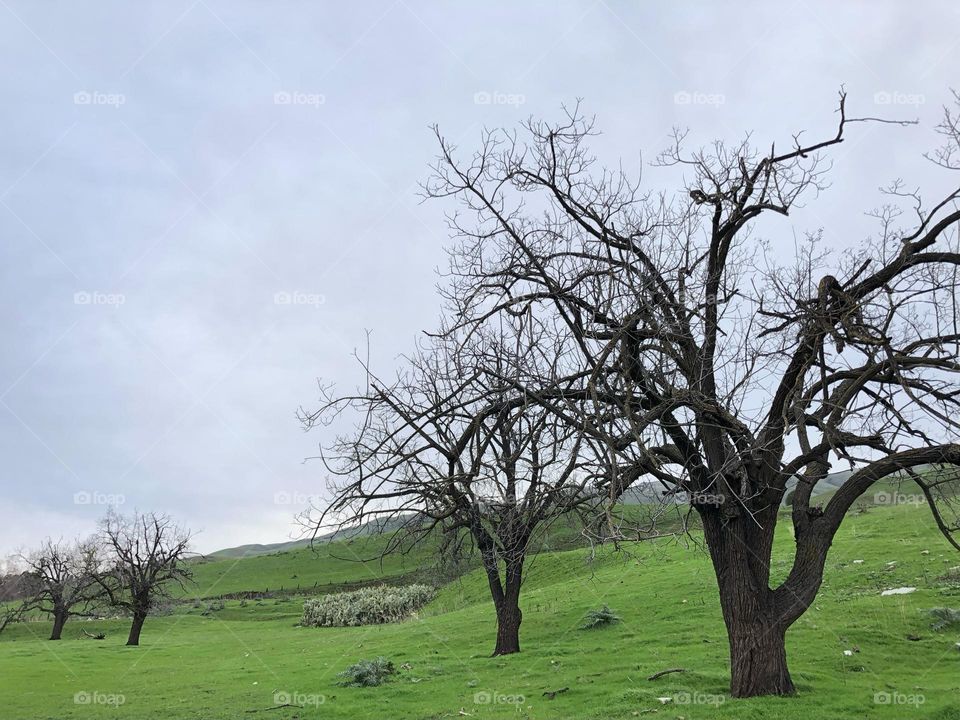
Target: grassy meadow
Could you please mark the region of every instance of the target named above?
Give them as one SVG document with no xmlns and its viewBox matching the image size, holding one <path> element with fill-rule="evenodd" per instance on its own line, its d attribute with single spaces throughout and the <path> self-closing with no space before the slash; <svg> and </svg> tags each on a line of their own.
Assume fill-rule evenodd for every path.
<svg viewBox="0 0 960 720">
<path fill-rule="evenodd" d="M 926 611 L 934 607 L 960 607 L 960 557 L 937 533 L 924 507 L 899 505 L 850 514 L 834 545 L 820 598 L 788 634 L 789 664 L 799 691 L 797 697 L 732 700 L 727 694 L 727 648 L 712 571 L 706 553 L 689 541 L 648 542 L 593 554 L 584 549 L 540 553 L 532 558 L 522 598 L 521 654 L 491 659 L 496 623 L 484 578 L 476 570 L 445 586 L 417 616 L 399 624 L 352 628 L 299 628 L 303 598 L 287 592 L 294 584 L 332 586 L 403 575 L 429 562 L 427 556 L 362 563 L 345 559 L 354 551 L 332 542 L 317 554 L 307 549 L 244 559 L 218 560 L 197 565 L 197 586 L 163 615 L 148 618 L 139 647 L 124 647 L 128 620 L 70 621 L 60 642 L 48 642 L 49 622 L 19 623 L 0 636 L 0 717 L 10 720 L 192 718 L 211 720 L 246 718 L 575 718 L 791 719 L 872 718 L 960 719 L 960 629 L 932 632 Z M 379 656 L 389 658 L 399 670 L 390 683 L 374 688 L 338 687 L 337 674 L 358 660 Z M 586 612 L 607 604 L 623 619 L 620 623 L 593 630 L 578 629 Z M 282 586 L 283 596 L 215 601 L 217 595 Z M 775 574 L 786 574 L 790 539 L 783 535 L 777 549 Z M 911 594 L 881 596 L 882 589 L 916 586 Z M 686 670 L 649 681 L 653 673 L 677 666 Z M 107 633 L 104 640 L 87 639 L 80 631 Z M 372 551 L 381 540 L 371 537 L 362 542 Z"/>
</svg>

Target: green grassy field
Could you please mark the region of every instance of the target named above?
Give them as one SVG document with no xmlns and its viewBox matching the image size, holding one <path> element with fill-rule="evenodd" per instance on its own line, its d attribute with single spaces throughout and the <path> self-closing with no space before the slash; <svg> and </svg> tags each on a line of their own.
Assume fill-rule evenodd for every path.
<svg viewBox="0 0 960 720">
<path fill-rule="evenodd" d="M 205 603 L 182 602 L 171 615 L 148 618 L 139 648 L 125 648 L 126 620 L 71 621 L 61 642 L 47 642 L 48 623 L 23 623 L 0 635 L 0 718 L 15 720 L 82 718 L 458 718 L 629 718 L 633 717 L 758 719 L 906 718 L 953 720 L 960 717 L 960 631 L 932 632 L 925 610 L 939 606 L 960 607 L 960 556 L 939 537 L 922 506 L 878 507 L 848 518 L 833 549 L 824 586 L 816 603 L 788 634 L 790 664 L 799 692 L 796 697 L 732 700 L 726 694 L 728 674 L 726 644 L 710 562 L 702 551 L 668 542 L 637 544 L 618 554 L 606 551 L 589 563 L 586 550 L 544 553 L 532 558 L 523 597 L 522 654 L 490 659 L 496 623 L 484 580 L 476 571 L 445 587 L 419 616 L 401 624 L 360 628 L 298 628 L 302 600 L 296 597 L 228 602 L 222 610 L 210 611 Z M 273 586 L 311 577 L 328 583 L 363 581 L 379 568 L 296 551 L 288 554 L 206 564 L 199 576 L 224 592 Z M 355 661 L 380 655 L 390 658 L 401 670 L 394 681 L 378 688 L 338 688 L 336 674 Z M 588 632 L 577 629 L 586 610 L 608 604 L 624 618 L 620 624 Z M 919 588 L 913 594 L 881 597 L 880 590 L 907 585 Z M 778 545 L 776 573 L 786 573 L 788 542 Z M 679 666 L 688 671 L 648 681 L 652 672 Z M 80 628 L 108 633 L 104 641 L 81 639 Z M 278 700 L 304 707 L 278 707 Z"/>
</svg>

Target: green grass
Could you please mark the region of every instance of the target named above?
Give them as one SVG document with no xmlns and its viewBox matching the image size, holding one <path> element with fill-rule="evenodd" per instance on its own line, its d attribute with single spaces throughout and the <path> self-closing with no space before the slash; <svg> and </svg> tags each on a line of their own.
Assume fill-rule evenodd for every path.
<svg viewBox="0 0 960 720">
<path fill-rule="evenodd" d="M 311 592 L 348 583 L 372 583 L 413 573 L 433 560 L 426 546 L 408 555 L 392 554 L 380 559 L 386 540 L 382 537 L 361 537 L 347 542 L 337 542 L 247 558 L 199 560 L 193 563 L 194 583 L 177 594 L 182 596 L 206 598 L 245 592 Z"/>
<path fill-rule="evenodd" d="M 727 648 L 710 563 L 702 551 L 665 542 L 637 545 L 618 555 L 606 551 L 590 563 L 584 550 L 546 553 L 533 557 L 523 595 L 522 654 L 490 659 L 496 625 L 484 578 L 476 571 L 445 587 L 418 617 L 401 624 L 358 628 L 299 628 L 300 599 L 228 600 L 224 609 L 203 615 L 205 604 L 185 603 L 172 615 L 148 618 L 139 648 L 125 648 L 126 620 L 68 623 L 61 643 L 45 642 L 48 623 L 21 624 L 0 636 L 0 718 L 15 720 L 86 718 L 308 719 L 317 718 L 623 718 L 642 717 L 733 720 L 867 718 L 954 720 L 960 717 L 960 634 L 932 632 L 927 608 L 960 605 L 960 580 L 943 579 L 960 558 L 937 534 L 924 508 L 898 505 L 850 515 L 835 543 L 820 598 L 788 634 L 789 663 L 799 691 L 796 698 L 728 699 Z M 245 583 L 272 587 L 300 556 L 292 554 L 247 559 L 217 576 L 223 587 L 239 588 Z M 399 671 L 395 679 L 378 688 L 339 688 L 336 675 L 360 659 L 391 659 Z M 319 577 L 363 581 L 370 569 L 327 560 L 317 560 Z M 618 624 L 591 631 L 577 630 L 586 612 L 606 604 L 624 619 Z M 74 704 L 76 692 L 124 697 L 124 705 Z M 897 699 L 924 698 L 922 705 L 875 705 L 875 693 L 897 693 Z M 775 573 L 787 571 L 787 525 L 777 547 Z M 905 585 L 918 587 L 914 594 L 881 598 L 880 590 Z M 80 627 L 108 632 L 105 642 L 78 638 Z M 651 673 L 678 665 L 689 671 L 648 682 Z M 305 706 L 276 708 L 275 696 Z M 551 700 L 543 694 L 564 689 Z"/>
</svg>

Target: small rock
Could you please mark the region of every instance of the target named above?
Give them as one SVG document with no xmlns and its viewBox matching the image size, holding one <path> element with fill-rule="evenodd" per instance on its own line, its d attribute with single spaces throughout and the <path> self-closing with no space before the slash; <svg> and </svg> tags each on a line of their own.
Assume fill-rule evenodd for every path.
<svg viewBox="0 0 960 720">
<path fill-rule="evenodd" d="M 881 592 L 881 596 L 903 595 L 913 593 L 918 588 L 912 587 L 901 587 L 897 588 L 885 590 Z"/>
<path fill-rule="evenodd" d="M 863 564 L 864 560 L 860 559 L 856 559 L 852 561 L 854 565 L 855 564 Z"/>
</svg>

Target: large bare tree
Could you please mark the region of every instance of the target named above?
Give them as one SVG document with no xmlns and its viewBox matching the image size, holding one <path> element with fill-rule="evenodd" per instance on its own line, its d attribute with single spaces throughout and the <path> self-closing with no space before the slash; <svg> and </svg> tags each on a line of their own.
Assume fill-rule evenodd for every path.
<svg viewBox="0 0 960 720">
<path fill-rule="evenodd" d="M 137 646 L 145 619 L 160 599 L 167 596 L 173 585 L 183 587 L 191 578 L 191 571 L 186 563 L 191 533 L 175 524 L 169 515 L 137 512 L 128 517 L 112 511 L 102 520 L 100 535 L 107 554 L 107 570 L 100 578 L 100 584 L 112 604 L 125 609 L 132 614 L 132 623 L 126 645 Z"/>
<path fill-rule="evenodd" d="M 400 527 L 387 551 L 425 539 L 441 540 L 441 550 L 475 549 L 485 570 L 497 618 L 496 656 L 520 651 L 521 598 L 524 564 L 532 543 L 557 517 L 598 505 L 596 486 L 587 459 L 592 456 L 588 437 L 574 424 L 566 422 L 515 388 L 548 378 L 558 378 L 562 343 L 554 328 L 539 326 L 528 318 L 512 318 L 495 329 L 479 328 L 468 336 L 439 338 L 408 359 L 395 381 L 384 383 L 366 368 L 368 384 L 353 395 L 328 395 L 319 410 L 301 415 L 308 428 L 356 412 L 359 426 L 326 448 L 323 458 L 334 477 L 331 501 L 320 515 L 311 519 L 315 531 L 329 525 L 341 529 L 372 520 L 400 519 Z"/>
<path fill-rule="evenodd" d="M 787 216 L 802 199 L 811 201 L 824 186 L 829 153 L 862 123 L 889 121 L 851 117 L 841 92 L 834 129 L 821 140 L 806 142 L 799 135 L 784 147 L 756 148 L 745 141 L 686 152 L 683 132 L 656 163 L 667 176 L 680 168 L 686 183 L 677 195 L 647 191 L 621 171 L 602 170 L 587 148 L 593 124 L 575 108 L 560 123 L 528 122 L 522 132 L 488 131 L 479 150 L 463 157 L 437 133 L 442 150 L 425 194 L 459 200 L 464 211 L 449 216 L 455 241 L 446 296 L 458 333 L 506 313 L 554 318 L 568 329 L 565 356 L 576 355 L 586 380 L 577 390 L 584 402 L 565 402 L 563 415 L 596 434 L 608 449 L 611 498 L 640 477 L 660 483 L 667 494 L 683 492 L 699 515 L 718 583 L 723 618 L 729 635 L 732 695 L 792 694 L 784 643 L 786 631 L 813 602 L 822 581 L 825 560 L 838 528 L 852 504 L 880 479 L 896 474 L 915 482 L 928 499 L 937 525 L 955 546 L 958 529 L 952 467 L 960 463 L 958 423 L 958 197 L 957 185 L 929 204 L 899 181 L 886 190 L 875 236 L 842 252 L 824 251 L 817 232 L 809 233 L 793 258 L 770 250 L 754 233 L 760 217 Z M 785 579 L 771 583 L 769 562 L 782 499 L 792 483 L 793 566 Z M 960 129 L 955 111 L 948 108 L 938 129 L 945 144 L 928 156 L 948 178 L 960 168 Z M 810 502 L 814 487 L 841 460 L 857 469 L 823 508 Z M 552 407 L 551 393 L 532 386 L 527 392 Z"/>
<path fill-rule="evenodd" d="M 46 539 L 36 551 L 20 555 L 20 561 L 31 581 L 32 594 L 24 603 L 24 610 L 38 610 L 49 614 L 54 619 L 50 640 L 60 640 L 65 623 L 73 616 L 86 614 L 90 607 L 103 593 L 98 580 L 100 565 L 98 544 L 93 540 L 77 541 L 70 543 Z"/>
</svg>

